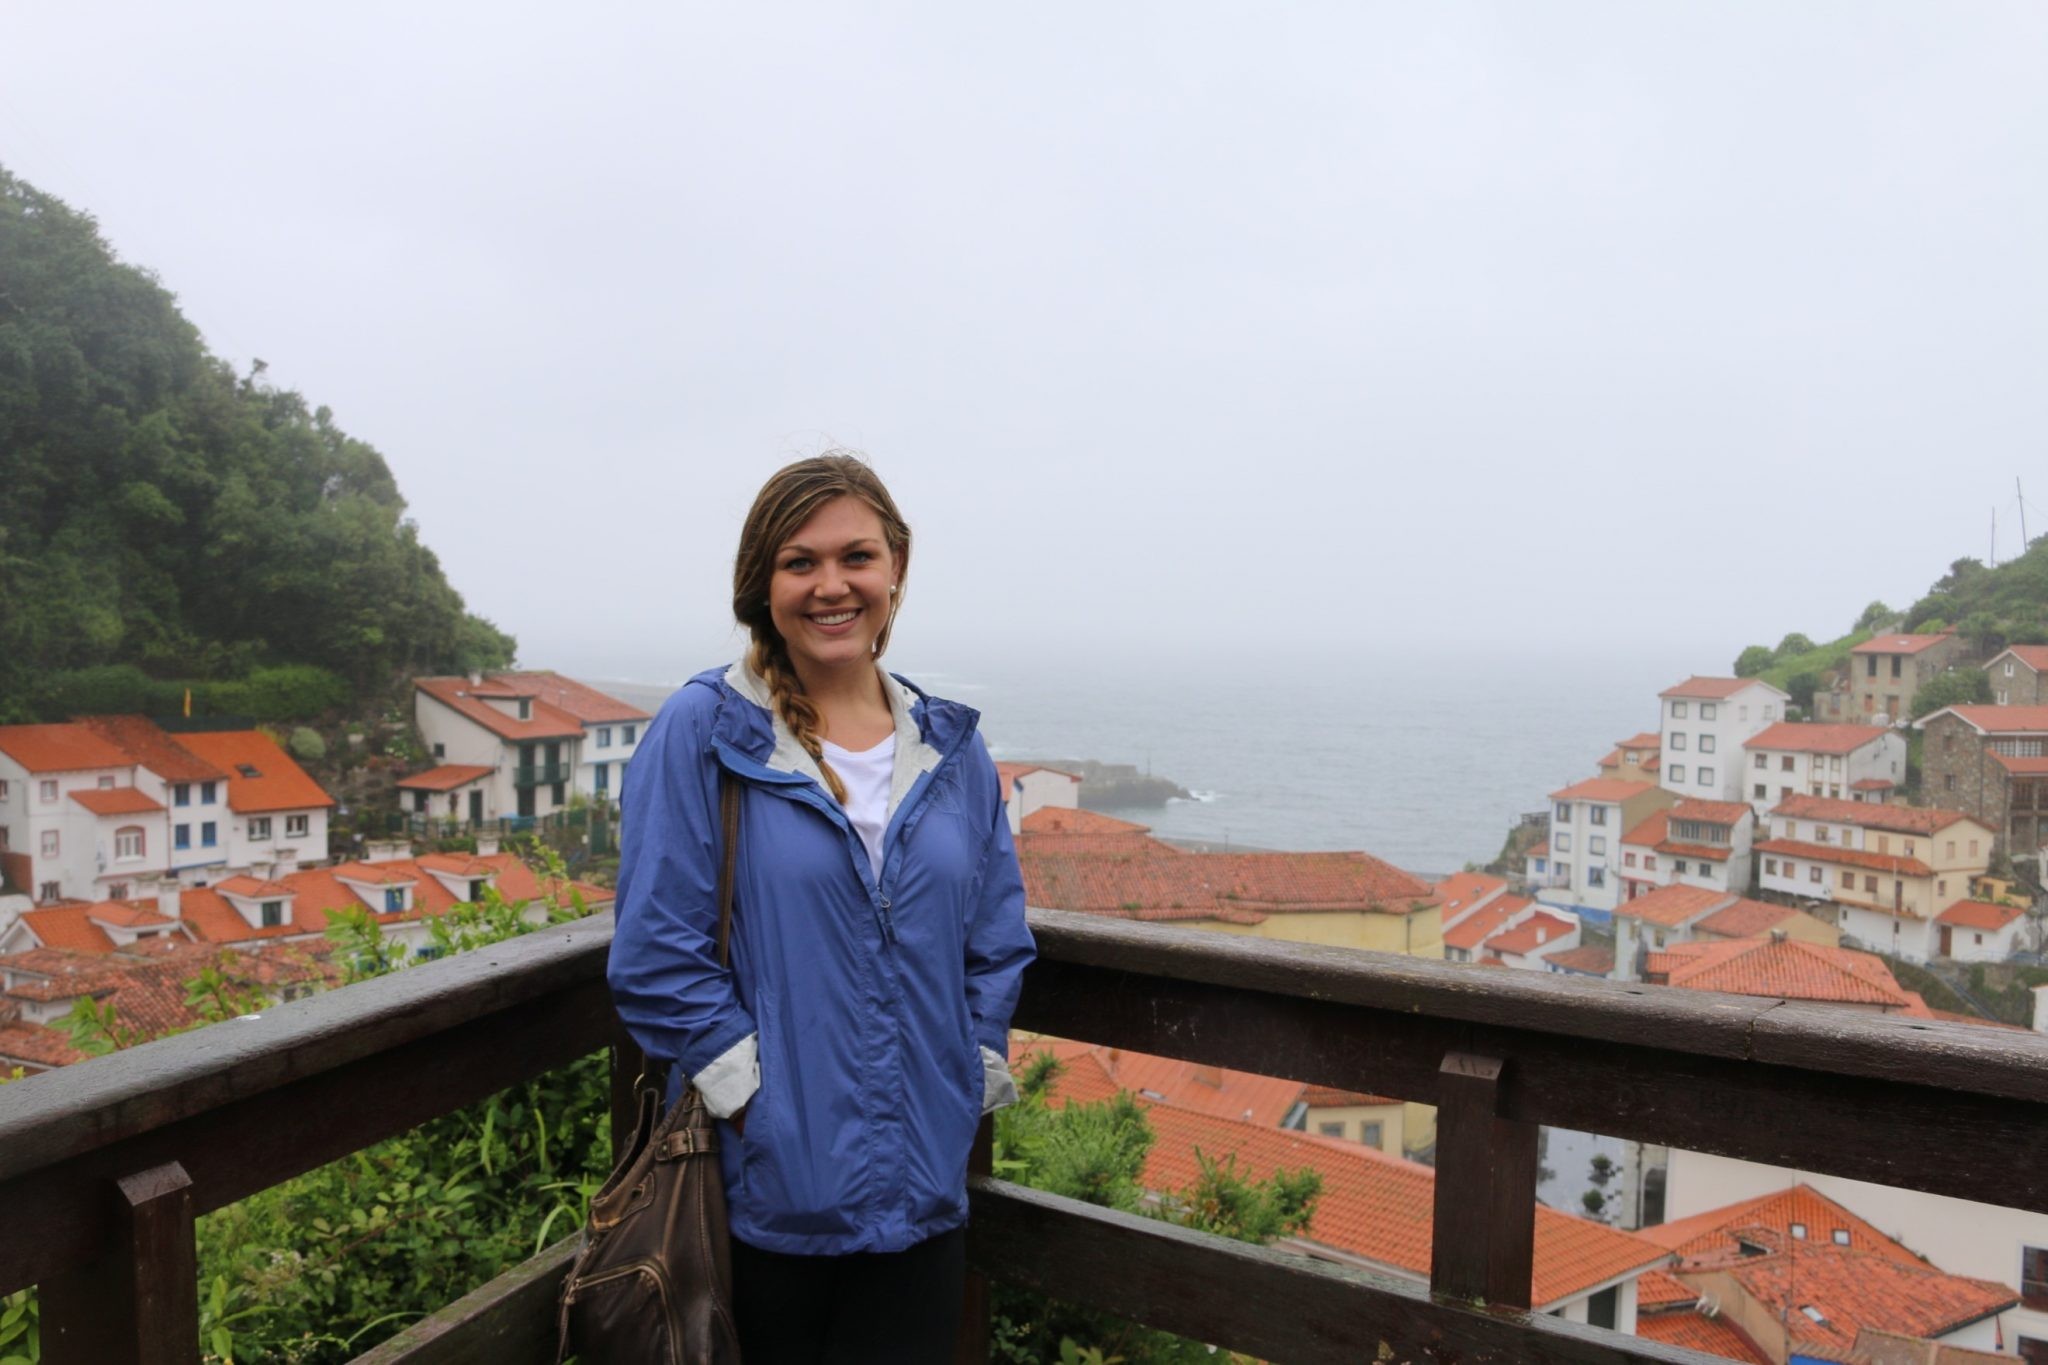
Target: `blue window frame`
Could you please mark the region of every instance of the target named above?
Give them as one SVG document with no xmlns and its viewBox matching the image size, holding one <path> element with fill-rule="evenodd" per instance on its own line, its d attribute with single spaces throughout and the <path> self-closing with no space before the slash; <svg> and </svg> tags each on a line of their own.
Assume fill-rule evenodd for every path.
<svg viewBox="0 0 2048 1365">
<path fill-rule="evenodd" d="M 622 732 L 622 742 L 626 745 L 632 745 L 635 741 L 638 727 L 634 725 L 625 725 Z"/>
<path fill-rule="evenodd" d="M 606 793 L 609 789 L 609 763 L 596 763 L 594 767 L 594 790 L 599 793 Z"/>
<path fill-rule="evenodd" d="M 191 802 L 191 791 L 190 784 L 181 783 L 173 785 L 173 794 L 174 804 L 178 806 L 188 806 Z"/>
<path fill-rule="evenodd" d="M 385 889 L 385 913 L 398 913 L 404 911 L 404 892 L 402 888 L 393 887 Z"/>
<path fill-rule="evenodd" d="M 180 824 L 174 827 L 173 836 L 174 848 L 181 850 L 189 849 L 191 845 L 191 829 L 189 824 Z"/>
<path fill-rule="evenodd" d="M 217 846 L 217 826 L 215 822 L 202 822 L 201 829 L 201 847 L 211 848 Z"/>
<path fill-rule="evenodd" d="M 200 798 L 202 804 L 214 804 L 217 799 L 217 783 L 213 781 L 202 782 Z"/>
</svg>

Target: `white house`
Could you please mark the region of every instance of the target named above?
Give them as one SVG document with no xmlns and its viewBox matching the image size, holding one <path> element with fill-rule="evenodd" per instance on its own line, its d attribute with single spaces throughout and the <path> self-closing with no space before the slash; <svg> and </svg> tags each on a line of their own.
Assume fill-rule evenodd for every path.
<svg viewBox="0 0 2048 1365">
<path fill-rule="evenodd" d="M 1654 783 L 1600 777 L 1588 779 L 1551 793 L 1550 873 L 1536 889 L 1538 899 L 1544 904 L 1573 910 L 1603 923 L 1622 899 L 1622 879 L 1616 874 L 1622 858 L 1620 844 L 1623 833 L 1672 803 L 1672 796 Z"/>
<path fill-rule="evenodd" d="M 121 791 L 135 786 L 136 764 L 128 754 L 81 724 L 0 726 L 0 847 L 30 859 L 26 891 L 39 903 L 68 898 L 101 899 L 102 873 L 113 867 L 117 876 L 131 869 L 136 877 L 162 872 L 167 858 L 161 805 L 152 811 Z M 119 858 L 112 845 L 117 832 L 121 839 Z"/>
<path fill-rule="evenodd" d="M 1660 784 L 1675 795 L 1729 802 L 1744 800 L 1744 743 L 1783 718 L 1789 694 L 1761 680 L 1694 676 L 1660 694 Z"/>
<path fill-rule="evenodd" d="M 1079 776 L 1040 765 L 997 762 L 999 784 L 1013 837 L 1021 833 L 1023 819 L 1037 810 L 1045 808 L 1078 809 L 1078 793 L 1082 780 Z"/>
<path fill-rule="evenodd" d="M 1937 956 L 1968 962 L 2002 962 L 2020 947 L 2027 912 L 2024 907 L 1977 900 L 1960 900 L 1936 916 L 1934 952 Z"/>
<path fill-rule="evenodd" d="M 464 792 L 462 816 L 475 824 L 508 816 L 527 817 L 550 814 L 569 805 L 572 792 L 591 799 L 617 800 L 625 771 L 650 718 L 645 711 L 550 670 L 415 679 L 415 722 L 436 763 L 433 774 L 445 777 L 448 767 L 491 768 L 492 777 L 475 783 L 476 800 Z"/>
<path fill-rule="evenodd" d="M 1571 951 L 1581 945 L 1581 921 L 1577 915 L 1558 909 L 1535 909 L 1485 939 L 1481 946 L 1480 960 L 1526 970 L 1548 971 L 1547 961 L 1552 955 Z"/>
<path fill-rule="evenodd" d="M 288 872 L 303 864 L 325 863 L 329 858 L 328 821 L 336 802 L 267 735 L 254 731 L 181 733 L 177 743 L 225 774 L 227 868 L 242 870 L 266 867 L 273 873 Z"/>
<path fill-rule="evenodd" d="M 1787 796 L 1799 794 L 1864 802 L 1885 802 L 1905 781 L 1907 739 L 1889 727 L 1850 723 L 1838 724 L 1780 722 L 1744 742 L 1747 756 L 1743 775 L 1746 795 L 1760 819 Z"/>
<path fill-rule="evenodd" d="M 1627 901 L 1615 912 L 1613 980 L 1638 981 L 1642 979 L 1648 953 L 1663 950 L 1675 944 L 1695 941 L 1694 928 L 1708 917 L 1738 904 L 1743 898 L 1731 892 L 1688 885 L 1669 885 L 1656 888 Z"/>
</svg>

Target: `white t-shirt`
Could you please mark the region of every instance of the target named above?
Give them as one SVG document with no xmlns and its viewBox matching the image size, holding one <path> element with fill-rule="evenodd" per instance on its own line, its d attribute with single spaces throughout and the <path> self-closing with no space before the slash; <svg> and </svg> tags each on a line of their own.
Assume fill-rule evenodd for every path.
<svg viewBox="0 0 2048 1365">
<path fill-rule="evenodd" d="M 847 792 L 845 808 L 851 824 L 865 846 L 875 878 L 879 882 L 881 873 L 882 845 L 888 814 L 888 801 L 894 770 L 895 737 L 893 733 L 871 749 L 857 753 L 848 751 L 827 740 L 821 742 L 826 761 L 839 777 Z"/>
</svg>

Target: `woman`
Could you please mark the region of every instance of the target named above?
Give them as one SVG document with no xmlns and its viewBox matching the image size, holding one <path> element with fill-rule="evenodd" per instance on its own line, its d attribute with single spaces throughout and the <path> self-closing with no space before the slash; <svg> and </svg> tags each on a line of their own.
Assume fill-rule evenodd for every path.
<svg viewBox="0 0 2048 1365">
<path fill-rule="evenodd" d="M 994 766 L 976 732 L 977 714 L 888 675 L 878 664 L 902 600 L 912 537 L 889 494 L 865 463 L 837 453 L 797 462 L 767 481 L 746 518 L 735 563 L 733 609 L 752 641 L 743 661 L 693 677 L 650 725 L 624 781 L 622 852 L 609 980 L 622 1019 L 643 1050 L 688 1074 L 721 1124 L 721 1157 L 731 1216 L 736 1318 L 747 1365 L 826 1361 L 942 1362 L 950 1357 L 964 1280 L 965 1162 L 981 1114 L 1016 1097 L 1003 1056 L 1022 971 L 1033 955 L 1020 876 Z M 719 969 L 716 954 L 720 781 L 742 788 L 730 971 Z"/>
</svg>

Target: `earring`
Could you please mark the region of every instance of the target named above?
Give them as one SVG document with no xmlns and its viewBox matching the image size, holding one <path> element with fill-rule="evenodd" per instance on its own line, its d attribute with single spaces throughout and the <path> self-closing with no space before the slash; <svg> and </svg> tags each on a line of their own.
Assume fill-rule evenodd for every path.
<svg viewBox="0 0 2048 1365">
<path fill-rule="evenodd" d="M 889 589 L 889 592 L 892 596 L 898 593 L 898 585 L 892 584 Z"/>
</svg>

